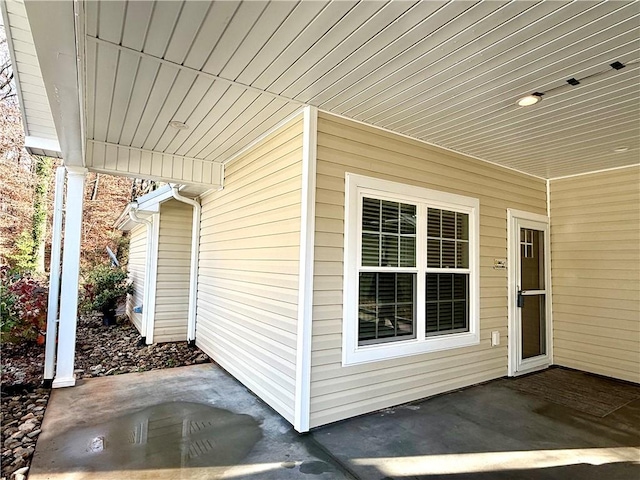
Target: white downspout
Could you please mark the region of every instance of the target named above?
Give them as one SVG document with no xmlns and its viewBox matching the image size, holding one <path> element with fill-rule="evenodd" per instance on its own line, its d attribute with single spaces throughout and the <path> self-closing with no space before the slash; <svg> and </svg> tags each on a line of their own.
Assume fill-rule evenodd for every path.
<svg viewBox="0 0 640 480">
<path fill-rule="evenodd" d="M 65 167 L 58 167 L 56 171 L 55 184 L 51 255 L 50 262 L 50 272 L 46 335 L 44 377 L 45 383 L 51 383 L 54 377 L 55 371 L 55 354 L 57 338 L 61 271 L 60 259 L 61 261 L 62 230 L 64 195 L 64 188 L 66 172 Z"/>
<path fill-rule="evenodd" d="M 148 339 L 148 333 L 150 326 L 150 319 L 153 317 L 149 307 L 151 303 L 149 299 L 151 294 L 150 287 L 151 283 L 150 278 L 151 265 L 152 261 L 153 243 L 154 239 L 152 229 L 153 225 L 151 221 L 138 217 L 137 213 L 138 207 L 138 202 L 131 202 L 129 205 L 129 217 L 133 222 L 146 225 L 147 239 L 145 265 L 145 280 L 143 296 L 142 315 L 142 330 L 141 334 L 145 341 Z"/>
<path fill-rule="evenodd" d="M 189 198 L 181 196 L 178 192 L 178 186 L 171 183 L 172 195 L 175 200 L 191 205 L 193 209 L 192 236 L 191 249 L 190 281 L 189 296 L 189 305 L 187 329 L 187 341 L 191 342 L 195 341 L 196 327 L 196 308 L 197 296 L 198 268 L 200 229 L 201 206 L 199 202 Z"/>
</svg>

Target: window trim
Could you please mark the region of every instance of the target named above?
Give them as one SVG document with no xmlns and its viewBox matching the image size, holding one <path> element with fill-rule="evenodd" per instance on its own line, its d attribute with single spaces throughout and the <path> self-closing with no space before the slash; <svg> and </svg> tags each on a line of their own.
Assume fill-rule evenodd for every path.
<svg viewBox="0 0 640 480">
<path fill-rule="evenodd" d="M 479 252 L 480 248 L 479 223 L 479 199 L 350 173 L 345 174 L 345 241 L 344 245 L 342 357 L 343 366 L 360 364 L 479 344 L 480 330 Z M 362 230 L 361 213 L 361 198 L 368 193 L 376 197 L 393 201 L 418 205 L 417 217 L 425 220 L 418 222 L 416 234 L 416 267 L 402 267 L 392 268 L 397 272 L 417 272 L 416 297 L 416 338 L 370 345 L 358 345 L 358 281 Z M 426 206 L 463 212 L 469 214 L 469 269 L 427 269 L 431 272 L 451 273 L 469 270 L 469 332 L 427 337 L 423 302 L 425 285 L 426 261 Z"/>
</svg>

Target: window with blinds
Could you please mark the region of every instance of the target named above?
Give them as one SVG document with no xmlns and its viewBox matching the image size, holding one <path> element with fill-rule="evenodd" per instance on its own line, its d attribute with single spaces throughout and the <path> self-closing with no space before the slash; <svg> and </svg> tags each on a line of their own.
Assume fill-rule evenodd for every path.
<svg viewBox="0 0 640 480">
<path fill-rule="evenodd" d="M 479 340 L 479 238 L 477 230 L 480 203 L 476 199 L 347 173 L 347 196 L 345 216 L 344 358 L 344 364 L 364 362 L 436 350 L 477 344 Z"/>
</svg>

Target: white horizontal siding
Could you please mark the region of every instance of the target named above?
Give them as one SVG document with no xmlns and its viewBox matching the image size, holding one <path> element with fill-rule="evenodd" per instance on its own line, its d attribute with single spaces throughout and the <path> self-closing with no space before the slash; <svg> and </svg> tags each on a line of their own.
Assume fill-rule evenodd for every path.
<svg viewBox="0 0 640 480">
<path fill-rule="evenodd" d="M 184 341 L 187 337 L 188 302 L 189 295 L 192 216 L 193 206 L 174 200 L 169 200 L 160 206 L 160 216 L 158 248 L 156 292 L 154 324 L 154 342 Z"/>
<path fill-rule="evenodd" d="M 546 189 L 544 181 L 463 156 L 455 154 L 370 127 L 322 113 L 318 122 L 318 144 L 315 266 L 311 390 L 311 428 L 331 422 L 502 376 L 507 374 L 507 271 L 493 269 L 494 258 L 507 259 L 507 208 L 516 208 L 542 214 L 546 212 Z M 348 367 L 342 367 L 342 333 L 344 181 L 346 171 L 478 198 L 480 202 L 480 345 Z M 493 330 L 498 330 L 502 338 L 501 346 L 491 348 L 490 336 Z"/>
<path fill-rule="evenodd" d="M 144 309 L 144 293 L 146 277 L 147 228 L 145 225 L 138 225 L 130 231 L 128 269 L 129 277 L 133 283 L 134 291 L 134 295 L 128 295 L 126 307 L 127 314 L 132 322 L 139 331 L 142 332 L 142 315 L 133 311 L 134 307 L 143 305 Z"/>
<path fill-rule="evenodd" d="M 196 344 L 217 362 L 293 424 L 295 397 L 300 223 L 302 168 L 302 119 L 297 117 L 270 135 L 226 166 L 225 188 L 202 198 L 201 248 L 200 253 Z"/>
<path fill-rule="evenodd" d="M 554 341 L 554 362 L 561 365 L 640 383 L 640 166 L 612 171 L 550 181 L 550 190 Z"/>
</svg>

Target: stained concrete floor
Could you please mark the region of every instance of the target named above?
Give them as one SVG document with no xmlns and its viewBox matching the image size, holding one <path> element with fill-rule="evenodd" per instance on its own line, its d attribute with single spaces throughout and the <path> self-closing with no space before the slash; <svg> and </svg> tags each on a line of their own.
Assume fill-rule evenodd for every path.
<svg viewBox="0 0 640 480">
<path fill-rule="evenodd" d="M 222 370 L 211 364 L 87 380 L 75 388 L 54 390 L 46 412 L 29 477 L 33 480 L 58 479 L 230 479 L 347 479 L 378 480 L 439 479 L 524 479 L 529 480 L 574 479 L 640 479 L 640 400 L 631 401 L 602 419 L 510 388 L 507 380 L 502 379 L 419 402 L 363 416 L 315 430 L 309 435 L 297 435 L 289 424 Z"/>
<path fill-rule="evenodd" d="M 29 475 L 29 480 L 77 480 L 250 479 L 270 480 L 307 479 L 353 479 L 308 436 L 298 435 L 286 421 L 225 372 L 211 363 L 178 368 L 82 380 L 76 387 L 54 390 L 48 404 Z"/>
</svg>

